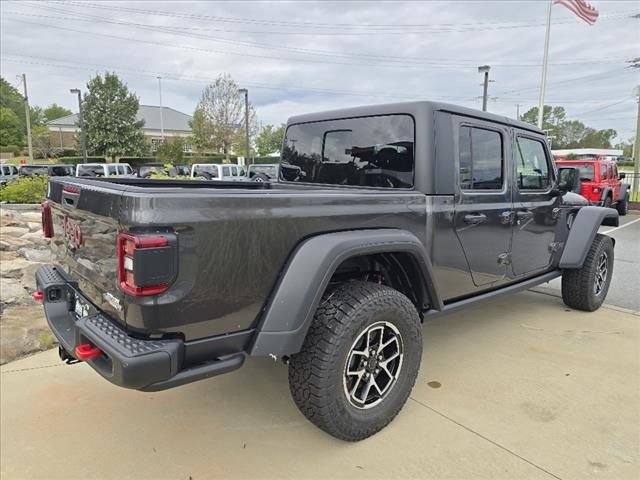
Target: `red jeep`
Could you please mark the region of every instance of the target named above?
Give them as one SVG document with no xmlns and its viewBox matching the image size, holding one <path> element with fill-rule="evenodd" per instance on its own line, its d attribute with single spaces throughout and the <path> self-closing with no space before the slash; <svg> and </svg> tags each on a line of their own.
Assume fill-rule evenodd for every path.
<svg viewBox="0 0 640 480">
<path fill-rule="evenodd" d="M 624 173 L 618 173 L 617 166 L 614 161 L 597 159 L 563 160 L 555 161 L 559 169 L 570 167 L 578 170 L 581 187 L 579 193 L 588 200 L 590 204 L 607 207 L 612 207 L 617 209 L 620 215 L 626 215 L 628 209 L 629 197 L 629 185 L 623 183 L 620 181 L 626 177 Z"/>
</svg>

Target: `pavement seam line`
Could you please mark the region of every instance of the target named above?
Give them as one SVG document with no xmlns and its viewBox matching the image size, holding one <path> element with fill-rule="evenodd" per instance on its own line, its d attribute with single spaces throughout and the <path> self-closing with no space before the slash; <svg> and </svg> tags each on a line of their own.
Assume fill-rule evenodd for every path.
<svg viewBox="0 0 640 480">
<path fill-rule="evenodd" d="M 421 406 L 430 410 L 445 419 L 455 424 L 473 434 L 499 448 L 526 463 L 537 469 L 558 480 L 562 480 L 562 478 L 549 471 L 533 462 L 502 445 L 465 425 L 428 405 L 410 396 L 410 399 Z"/>
<path fill-rule="evenodd" d="M 48 368 L 64 366 L 64 364 L 60 363 L 56 363 L 58 364 L 44 365 L 46 366 L 33 367 L 18 369 L 0 371 L 0 374 L 20 372 L 34 370 Z"/>
<path fill-rule="evenodd" d="M 602 232 L 602 234 L 607 234 L 618 230 L 626 227 L 630 225 L 634 224 L 639 221 L 640 221 L 640 217 L 639 219 L 636 219 L 624 224 L 609 230 Z"/>
</svg>

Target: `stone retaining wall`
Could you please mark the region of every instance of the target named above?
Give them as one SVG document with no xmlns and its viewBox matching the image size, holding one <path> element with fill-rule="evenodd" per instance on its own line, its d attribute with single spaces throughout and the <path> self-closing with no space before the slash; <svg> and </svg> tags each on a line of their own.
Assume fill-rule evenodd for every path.
<svg viewBox="0 0 640 480">
<path fill-rule="evenodd" d="M 56 345 L 55 338 L 48 328 L 41 304 L 33 302 L 32 297 L 35 290 L 35 272 L 42 263 L 48 263 L 52 261 L 47 239 L 43 237 L 40 211 L 38 205 L 18 205 L 14 206 L 2 204 L 0 208 L 0 365 L 30 353 L 50 348 Z"/>
</svg>

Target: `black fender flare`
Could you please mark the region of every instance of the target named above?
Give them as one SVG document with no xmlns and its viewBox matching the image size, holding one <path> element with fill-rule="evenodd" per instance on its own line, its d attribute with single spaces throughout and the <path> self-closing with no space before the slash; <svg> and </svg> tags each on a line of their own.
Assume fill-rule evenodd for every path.
<svg viewBox="0 0 640 480">
<path fill-rule="evenodd" d="M 392 253 L 401 252 L 410 254 L 419 265 L 432 307 L 441 310 L 445 307 L 439 297 L 432 266 L 424 246 L 416 236 L 407 231 L 396 229 L 366 229 L 322 234 L 305 240 L 295 250 L 286 265 L 264 311 L 248 353 L 255 356 L 278 356 L 292 354 L 299 352 L 321 298 L 332 276 L 340 264 L 347 259 L 358 256 L 377 253 Z"/>
<path fill-rule="evenodd" d="M 623 201 L 628 197 L 630 189 L 631 186 L 623 183 L 620 189 L 618 201 Z"/>
<path fill-rule="evenodd" d="M 611 187 L 605 187 L 601 195 L 601 201 L 603 202 L 606 200 L 607 196 L 611 195 L 612 204 L 615 200 L 613 197 L 613 191 Z"/>
<path fill-rule="evenodd" d="M 592 206 L 586 206 L 579 209 L 570 229 L 559 264 L 560 269 L 572 269 L 581 268 L 586 258 L 589 249 L 597 233 L 598 229 L 601 225 L 613 226 L 615 227 L 619 225 L 619 215 L 616 209 Z"/>
</svg>

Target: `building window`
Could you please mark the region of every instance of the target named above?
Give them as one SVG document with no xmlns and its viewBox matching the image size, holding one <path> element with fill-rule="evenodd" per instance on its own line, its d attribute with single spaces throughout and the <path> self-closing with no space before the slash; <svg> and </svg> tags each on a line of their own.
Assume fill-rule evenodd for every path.
<svg viewBox="0 0 640 480">
<path fill-rule="evenodd" d="M 183 146 L 183 152 L 186 153 L 192 153 L 192 144 L 188 143 L 184 143 Z"/>
<path fill-rule="evenodd" d="M 151 150 L 152 152 L 156 152 L 163 143 L 163 140 L 160 138 L 152 138 L 151 141 Z"/>
</svg>

